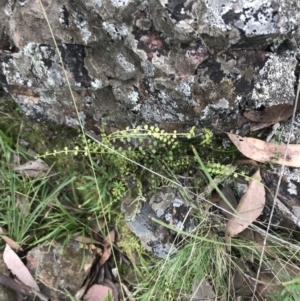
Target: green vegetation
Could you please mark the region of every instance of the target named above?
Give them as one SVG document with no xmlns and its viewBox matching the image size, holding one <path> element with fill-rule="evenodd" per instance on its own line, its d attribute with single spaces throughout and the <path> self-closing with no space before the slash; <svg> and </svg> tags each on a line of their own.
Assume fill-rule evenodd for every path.
<svg viewBox="0 0 300 301">
<path fill-rule="evenodd" d="M 51 241 L 64 237 L 66 245 L 72 235 L 80 233 L 84 236 L 91 236 L 91 231 L 88 221 L 98 220 L 105 216 L 105 223 L 116 225 L 120 232 L 120 249 L 133 260 L 135 276 L 133 295 L 136 300 L 182 300 L 192 297 L 195 285 L 207 281 L 219 297 L 227 293 L 233 299 L 239 295 L 236 282 L 228 285 L 228 281 L 246 282 L 251 288 L 262 248 L 260 244 L 242 237 L 234 239 L 232 254 L 228 254 L 224 245 L 224 237 L 217 235 L 225 229 L 225 221 L 219 213 L 212 210 L 212 204 L 198 204 L 192 213 L 199 224 L 190 234 L 171 228 L 177 235 L 176 252 L 163 260 L 155 258 L 146 252 L 141 246 L 136 236 L 131 233 L 120 211 L 120 202 L 130 191 L 133 200 L 138 196 L 149 195 L 163 185 L 176 186 L 188 200 L 209 185 L 218 190 L 215 182 L 222 181 L 232 182 L 246 170 L 238 170 L 231 165 L 236 152 L 230 150 L 222 151 L 218 148 L 217 140 L 207 128 L 197 132 L 193 127 L 186 133 L 167 133 L 156 127 L 144 126 L 107 134 L 102 127 L 100 143 L 88 139 L 86 144 L 83 136 L 74 131 L 70 139 L 62 147 L 47 130 L 47 126 L 42 124 L 33 131 L 29 121 L 24 119 L 20 111 L 14 109 L 14 122 L 3 122 L 0 127 L 1 159 L 0 173 L 1 189 L 0 225 L 4 230 L 6 235 L 18 242 L 25 249 L 44 241 Z M 274 300 L 295 300 L 299 290 L 299 281 L 295 275 L 289 283 L 278 275 L 290 275 L 289 270 L 282 271 L 291 257 L 295 263 L 299 260 L 297 252 L 289 246 L 271 238 L 263 261 L 266 267 L 272 267 L 276 260 L 282 268 L 275 271 L 277 276 L 276 289 L 270 296 Z M 42 157 L 53 169 L 32 178 L 12 171 L 17 161 L 23 163 L 36 157 Z M 24 136 L 35 151 L 36 135 L 40 136 L 42 131 L 46 138 L 36 146 L 43 150 L 37 155 L 33 155 L 19 143 Z M 178 176 L 192 179 L 183 186 L 179 180 Z M 5 118 L 10 118 L 8 112 L 1 112 Z M 287 241 L 294 243 L 285 231 Z M 28 135 L 27 128 L 32 132 Z"/>
<path fill-rule="evenodd" d="M 193 126 L 187 133 L 168 133 L 152 124 L 123 129 L 107 135 L 104 124 L 100 129 L 100 142 L 88 139 L 81 123 L 79 131 L 49 122 L 45 123 L 32 123 L 22 115 L 22 110 L 9 98 L 3 96 L 0 100 L 0 199 L 0 225 L 8 236 L 27 249 L 39 243 L 64 238 L 66 247 L 73 234 L 92 237 L 90 224 L 94 221 L 104 220 L 106 231 L 111 224 L 116 225 L 120 233 L 120 249 L 132 259 L 134 276 L 130 284 L 134 300 L 149 301 L 191 300 L 203 283 L 207 283 L 216 296 L 209 296 L 216 299 L 235 300 L 239 297 L 251 299 L 257 271 L 264 246 L 259 232 L 265 225 L 255 226 L 246 237 L 242 235 L 233 239 L 231 255 L 226 250 L 223 234 L 227 222 L 210 200 L 212 191 L 216 190 L 226 203 L 230 204 L 219 188 L 219 184 L 224 183 L 228 185 L 241 176 L 248 180 L 249 174 L 247 168 L 238 168 L 232 165 L 237 154 L 235 148 L 224 150 L 220 142 L 210 129 L 197 129 Z M 150 195 L 162 186 L 175 186 L 193 207 L 192 216 L 198 223 L 190 234 L 166 225 L 174 233 L 177 251 L 162 259 L 155 258 L 143 249 L 136 236 L 131 233 L 120 210 L 121 200 L 129 195 L 132 200 Z M 263 257 L 262 275 L 259 279 L 256 295 L 258 299 L 293 301 L 299 300 L 299 264 L 298 244 L 291 230 L 281 229 L 269 236 Z M 223 97 L 233 102 L 235 98 L 233 83 L 229 80 L 222 80 L 217 90 L 212 84 L 211 95 L 195 89 L 195 94 L 211 103 Z M 32 178 L 15 172 L 14 167 L 39 157 L 52 167 L 46 172 Z M 79 113 L 69 83 L 66 77 L 75 111 Z M 35 153 L 23 146 L 22 140 L 26 141 Z M 216 95 L 214 90 L 221 91 L 221 95 Z M 60 56 L 55 38 L 54 43 Z M 60 63 L 64 66 L 61 56 Z"/>
</svg>

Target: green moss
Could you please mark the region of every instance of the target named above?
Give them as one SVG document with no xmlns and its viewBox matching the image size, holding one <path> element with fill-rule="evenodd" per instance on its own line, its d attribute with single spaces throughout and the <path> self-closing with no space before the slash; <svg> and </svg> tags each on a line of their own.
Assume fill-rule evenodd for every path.
<svg viewBox="0 0 300 301">
<path fill-rule="evenodd" d="M 137 259 L 136 255 L 139 254 L 141 255 L 146 253 L 145 249 L 142 247 L 139 239 L 136 235 L 131 232 L 121 213 L 117 215 L 116 220 L 116 224 L 120 237 L 120 241 L 119 239 L 118 245 L 121 249 L 129 258 L 132 261 L 136 264 L 137 263 Z"/>
<path fill-rule="evenodd" d="M 12 144 L 16 144 L 18 139 L 24 139 L 36 153 L 43 154 L 47 152 L 51 153 L 56 149 L 62 149 L 65 147 L 72 149 L 77 145 L 81 143 L 78 130 L 69 127 L 65 125 L 61 125 L 50 121 L 37 123 L 24 116 L 21 109 L 10 96 L 1 94 L 0 97 L 0 104 L 1 108 L 0 113 L 0 130 L 4 132 L 7 136 L 11 138 L 13 142 Z M 65 172 L 82 171 L 85 166 L 84 162 L 79 160 L 79 159 L 71 154 L 67 156 L 60 156 L 54 159 L 50 157 L 45 158 L 45 161 L 50 165 L 55 164 L 55 171 L 65 173 Z"/>
</svg>

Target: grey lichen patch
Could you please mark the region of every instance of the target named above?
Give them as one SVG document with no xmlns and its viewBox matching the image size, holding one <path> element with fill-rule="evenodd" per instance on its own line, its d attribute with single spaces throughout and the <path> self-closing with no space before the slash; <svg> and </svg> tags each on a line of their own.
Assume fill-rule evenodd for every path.
<svg viewBox="0 0 300 301">
<path fill-rule="evenodd" d="M 264 35 L 274 33 L 278 30 L 278 23 L 280 18 L 279 13 L 279 6 L 273 2 L 269 1 L 253 1 L 244 3 L 242 8 L 238 0 L 238 4 L 234 10 L 235 13 L 240 15 L 239 16 L 238 20 L 233 23 L 237 28 L 241 29 L 248 35 Z"/>
<path fill-rule="evenodd" d="M 282 142 L 287 143 L 288 141 L 293 144 L 300 144 L 300 112 L 298 111 L 295 116 L 295 119 L 293 125 L 293 129 L 291 132 L 292 120 L 287 120 L 289 121 L 285 122 L 282 128 L 280 135 Z"/>
<path fill-rule="evenodd" d="M 62 69 L 59 64 L 55 63 L 55 52 L 54 48 L 48 45 L 32 43 L 28 43 L 24 48 L 23 53 L 24 54 L 23 61 L 24 62 L 20 62 L 21 69 L 25 70 L 29 68 L 34 75 L 36 83 L 37 84 L 47 88 L 52 88 L 64 85 L 65 81 L 61 73 Z M 30 58 L 28 61 L 24 60 L 24 57 Z M 15 58 L 16 62 L 19 62 L 19 58 Z M 24 63 L 28 65 L 30 64 L 27 68 Z"/>
<path fill-rule="evenodd" d="M 127 26 L 123 25 L 119 26 L 119 27 L 111 23 L 105 21 L 105 22 L 102 23 L 104 29 L 109 35 L 113 40 L 121 40 L 127 36 L 128 35 L 128 31 Z"/>
<path fill-rule="evenodd" d="M 201 119 L 206 119 L 214 113 L 212 112 L 216 112 L 221 111 L 225 109 L 233 109 L 229 107 L 229 103 L 227 99 L 223 98 L 214 104 L 209 105 L 208 104 L 202 112 L 201 115 Z"/>
<path fill-rule="evenodd" d="M 94 0 L 94 2 L 98 8 L 102 7 L 102 0 Z"/>
<path fill-rule="evenodd" d="M 260 70 L 259 74 L 259 78 L 254 88 L 251 98 L 252 101 L 254 101 L 256 107 L 260 107 L 262 105 L 266 106 L 270 106 L 280 104 L 292 104 L 294 100 L 295 96 L 294 91 L 294 85 L 296 78 L 294 73 L 297 63 L 296 57 L 283 57 L 273 54 L 271 54 L 269 58 L 264 67 Z"/>
<path fill-rule="evenodd" d="M 12 85 L 16 84 L 25 86 L 24 85 L 28 87 L 32 87 L 32 81 L 28 79 L 28 81 L 25 77 L 22 73 L 23 72 L 19 69 L 20 65 L 19 67 L 15 62 L 13 58 L 11 58 L 7 60 L 8 61 L 2 63 L 2 71 L 6 78 L 7 83 Z M 26 58 L 23 62 L 24 63 L 30 63 Z"/>
<path fill-rule="evenodd" d="M 132 101 L 131 102 L 134 104 L 138 104 L 137 103 L 139 100 L 139 95 L 137 91 L 135 90 L 134 90 L 128 94 L 128 99 Z"/>
<path fill-rule="evenodd" d="M 147 77 L 153 77 L 154 75 L 155 68 L 149 60 L 142 60 L 141 62 L 141 66 L 144 72 Z"/>
<path fill-rule="evenodd" d="M 103 88 L 103 84 L 101 80 L 97 79 L 94 79 L 91 83 L 92 90 L 93 89 L 95 90 Z"/>
<path fill-rule="evenodd" d="M 133 64 L 126 60 L 126 59 L 123 54 L 119 53 L 117 56 L 118 61 L 121 66 L 125 71 L 130 73 L 131 72 L 135 71 L 135 66 Z"/>
<path fill-rule="evenodd" d="M 123 7 L 127 6 L 130 1 L 128 0 L 110 0 L 112 4 L 116 7 Z"/>
<path fill-rule="evenodd" d="M 290 182 L 288 182 L 288 186 L 287 191 L 288 191 L 290 195 L 298 195 L 297 188 L 297 187 L 294 183 Z"/>
<path fill-rule="evenodd" d="M 41 102 L 49 104 L 49 105 L 52 104 L 56 103 L 56 101 L 57 101 L 55 92 L 50 90 L 45 90 L 47 91 L 41 91 L 40 94 L 40 98 Z"/>
<path fill-rule="evenodd" d="M 19 4 L 22 6 L 26 5 L 29 0 L 19 0 Z"/>
<path fill-rule="evenodd" d="M 72 127 L 78 127 L 80 124 L 77 118 L 73 118 L 68 116 L 65 116 L 65 124 Z M 80 111 L 82 112 L 79 112 L 79 118 L 80 118 L 83 125 L 85 124 L 85 121 L 86 117 L 84 113 L 84 112 Z"/>
<path fill-rule="evenodd" d="M 42 57 L 41 53 L 38 48 L 38 44 L 34 43 L 28 43 L 24 48 L 24 55 L 30 57 L 32 60 L 32 72 L 39 78 L 41 78 L 47 71 L 43 62 L 42 61 Z"/>
<path fill-rule="evenodd" d="M 73 15 L 74 21 L 77 27 L 80 31 L 82 36 L 82 38 L 86 45 L 88 42 L 88 40 L 91 35 L 91 33 L 88 28 L 88 22 L 86 18 L 80 13 L 78 12 L 74 12 Z"/>
<path fill-rule="evenodd" d="M 23 113 L 27 116 L 36 120 L 34 121 L 38 121 L 38 122 L 47 120 L 47 115 L 45 114 L 45 110 L 43 106 L 39 103 L 34 102 L 31 98 L 25 97 L 21 95 L 16 95 L 14 98 L 14 99 L 22 109 Z"/>
<path fill-rule="evenodd" d="M 173 104 L 173 107 L 177 108 L 178 106 L 173 100 L 171 96 L 167 93 L 164 91 L 159 91 L 158 94 L 158 98 L 162 104 L 169 104 L 167 103 Z"/>
<path fill-rule="evenodd" d="M 194 77 L 192 76 L 190 76 L 187 80 L 183 81 L 185 80 L 180 81 L 179 85 L 175 89 L 184 95 L 188 97 L 191 96 L 192 92 L 192 90 L 191 86 L 194 82 Z"/>
<path fill-rule="evenodd" d="M 144 197 L 139 197 L 135 199 L 126 198 L 124 199 L 121 207 L 128 225 L 132 232 L 140 238 L 142 246 L 147 250 L 159 257 L 165 258 L 168 253 L 173 251 L 172 242 L 174 238 L 169 230 L 152 221 L 148 217 L 155 217 L 164 222 L 179 230 L 192 231 L 194 222 L 190 216 L 190 208 L 186 200 L 182 196 L 179 191 L 171 187 L 166 186 L 159 189 L 155 194 L 151 196 L 148 203 Z M 137 200 L 142 200 L 143 202 L 137 204 Z"/>
</svg>

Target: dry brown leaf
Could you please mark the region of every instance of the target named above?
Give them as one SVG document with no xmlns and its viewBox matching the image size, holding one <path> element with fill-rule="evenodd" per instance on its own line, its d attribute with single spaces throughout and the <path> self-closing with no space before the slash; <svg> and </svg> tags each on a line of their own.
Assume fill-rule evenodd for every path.
<svg viewBox="0 0 300 301">
<path fill-rule="evenodd" d="M 101 267 L 109 258 L 111 254 L 112 244 L 114 243 L 116 234 L 114 229 L 111 231 L 110 231 L 108 235 L 104 238 L 103 245 L 103 252 L 99 262 L 99 266 Z"/>
<path fill-rule="evenodd" d="M 17 196 L 17 206 L 23 216 L 27 217 L 30 213 L 31 204 L 30 204 L 28 196 L 20 196 L 22 197 Z"/>
<path fill-rule="evenodd" d="M 213 288 L 207 280 L 202 280 L 204 281 L 198 281 L 194 282 L 193 287 L 193 292 L 191 298 L 188 299 L 192 301 L 197 300 L 201 300 L 205 301 L 214 300 L 216 297 L 216 295 L 213 289 Z"/>
<path fill-rule="evenodd" d="M 230 286 L 231 294 L 232 298 L 234 295 L 235 299 L 233 300 L 249 300 L 249 296 L 252 296 L 253 292 L 253 281 L 249 281 L 245 276 L 247 269 L 242 259 L 237 258 L 234 263 L 230 271 L 230 280 L 231 284 Z"/>
<path fill-rule="evenodd" d="M 85 301 L 101 301 L 108 297 L 108 295 L 112 296 L 112 290 L 108 287 L 104 285 L 98 284 L 94 284 L 94 285 L 90 287 L 83 299 Z"/>
<path fill-rule="evenodd" d="M 238 135 L 227 133 L 227 134 L 230 139 L 235 145 L 243 155 L 253 160 L 263 163 L 267 162 L 271 162 L 275 164 L 281 164 L 285 163 L 286 166 L 300 167 L 300 145 L 288 145 L 287 154 L 285 162 L 283 161 L 286 145 L 278 145 L 274 143 L 269 142 L 265 142 L 261 140 L 253 138 L 248 138 L 242 137 Z"/>
<path fill-rule="evenodd" d="M 8 244 L 7 243 L 3 254 L 3 259 L 7 267 L 11 272 L 13 274 L 22 282 L 26 285 L 31 287 L 38 291 L 40 291 L 39 287 L 27 268 L 16 253 L 14 252 Z"/>
<path fill-rule="evenodd" d="M 91 238 L 84 236 L 79 235 L 75 235 L 71 237 L 73 238 L 72 239 L 81 243 L 88 244 L 93 244 L 94 242 L 95 241 Z"/>
<path fill-rule="evenodd" d="M 5 232 L 3 231 L 2 227 L 0 227 L 0 237 L 12 248 L 18 250 L 23 250 L 21 246 L 16 242 L 7 236 L 2 234 L 3 233 Z"/>
<path fill-rule="evenodd" d="M 248 111 L 243 114 L 244 116 L 245 117 L 251 121 L 265 123 L 274 123 L 279 122 L 283 120 L 286 120 L 293 115 L 294 105 L 285 104 L 281 104 L 270 107 L 268 107 L 263 110 L 254 110 Z M 299 107 L 299 105 L 297 109 L 298 111 Z"/>
<path fill-rule="evenodd" d="M 42 159 L 38 158 L 37 160 L 29 161 L 24 164 L 21 165 L 14 168 L 14 172 L 15 171 L 19 173 L 24 174 L 30 177 L 36 177 L 46 171 L 49 170 L 49 167 Z"/>
<path fill-rule="evenodd" d="M 96 249 L 96 246 L 94 245 L 94 241 L 93 239 L 88 237 L 84 237 L 80 235 L 75 235 L 71 237 L 73 238 L 72 239 L 81 243 L 80 248 L 85 249 L 92 250 Z"/>
<path fill-rule="evenodd" d="M 274 124 L 275 123 L 266 123 L 254 122 L 250 122 L 250 131 L 255 131 L 266 128 Z"/>
<path fill-rule="evenodd" d="M 223 187 L 221 190 L 221 191 L 227 200 L 232 206 L 234 208 L 236 208 L 238 203 L 232 190 L 228 187 Z M 234 213 L 232 209 L 229 207 L 228 203 L 225 202 L 223 198 L 219 197 L 218 206 L 225 210 L 221 212 L 226 218 L 230 219 L 232 215 L 231 213 L 229 212 Z"/>
<path fill-rule="evenodd" d="M 263 210 L 265 203 L 266 199 L 265 194 L 265 189 L 261 181 L 261 177 L 259 170 L 253 174 L 250 180 L 248 188 L 246 192 L 242 197 L 236 209 L 240 216 L 232 216 L 227 223 L 226 228 L 226 237 L 232 237 L 238 234 L 248 227 L 252 222 L 256 220 Z"/>
</svg>

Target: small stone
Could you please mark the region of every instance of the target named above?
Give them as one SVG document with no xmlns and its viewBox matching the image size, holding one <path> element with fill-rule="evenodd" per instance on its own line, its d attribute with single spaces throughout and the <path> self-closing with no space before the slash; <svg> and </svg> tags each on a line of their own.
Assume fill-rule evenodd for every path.
<svg viewBox="0 0 300 301">
<path fill-rule="evenodd" d="M 66 301 L 70 300 L 65 291 L 67 290 L 73 297 L 80 289 L 85 277 L 86 277 L 88 270 L 82 269 L 82 263 L 84 260 L 84 266 L 90 266 L 94 260 L 94 255 L 89 251 L 81 248 L 79 242 L 71 240 L 68 245 L 63 247 L 63 244 L 58 242 L 52 243 L 51 247 L 45 244 L 39 245 L 28 252 L 27 257 L 27 266 L 31 273 L 35 276 L 41 291 L 51 299 L 58 299 L 61 301 Z"/>
</svg>

